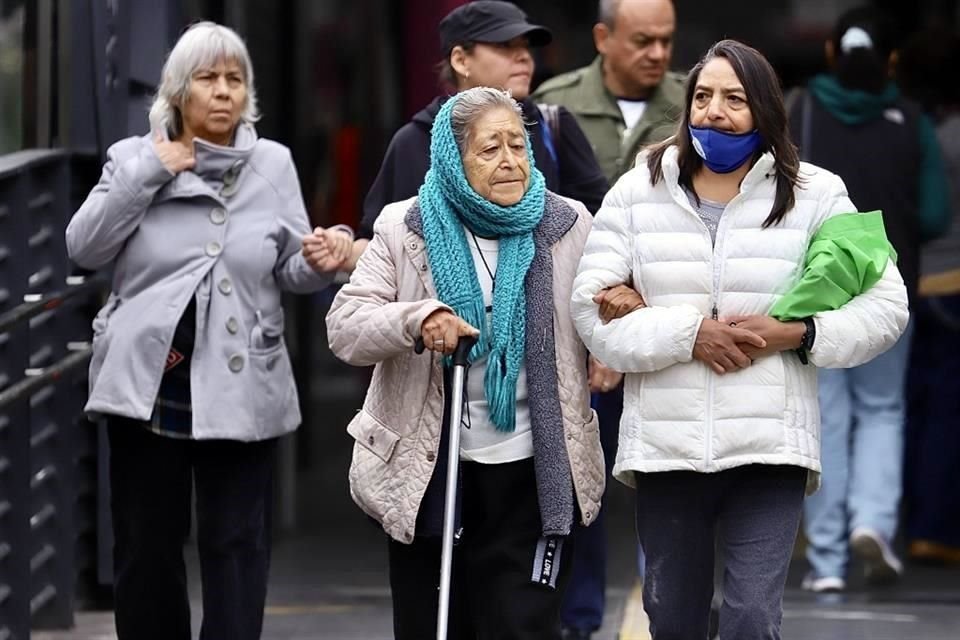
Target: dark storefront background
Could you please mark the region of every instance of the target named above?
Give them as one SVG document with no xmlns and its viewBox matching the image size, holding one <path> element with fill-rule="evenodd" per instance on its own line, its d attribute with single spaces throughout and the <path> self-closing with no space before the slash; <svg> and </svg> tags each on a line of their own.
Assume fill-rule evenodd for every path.
<svg viewBox="0 0 960 640">
<path fill-rule="evenodd" d="M 146 128 L 145 112 L 167 48 L 187 23 L 210 18 L 234 27 L 246 38 L 253 57 L 264 118 L 259 124 L 261 134 L 282 141 L 294 150 L 311 214 L 316 223 L 355 222 L 363 194 L 372 179 L 390 135 L 434 95 L 439 88 L 432 68 L 439 58 L 436 28 L 441 16 L 464 0 L 170 0 L 146 3 L 117 0 L 0 0 L 0 154 L 23 148 L 60 146 L 88 149 L 102 145 L 107 124 L 92 117 L 93 103 L 104 93 L 103 79 L 91 75 L 112 67 L 130 97 L 125 113 L 114 113 L 112 134 L 128 135 Z M 786 86 L 792 86 L 823 67 L 822 44 L 835 18 L 858 0 L 776 0 L 733 2 L 677 0 L 678 23 L 673 66 L 678 71 L 688 68 L 711 43 L 723 37 L 739 38 L 762 50 L 776 66 Z M 517 0 L 533 20 L 554 30 L 554 43 L 538 53 L 537 81 L 587 63 L 595 56 L 591 33 L 598 3 L 594 0 Z M 905 33 L 931 22 L 956 23 L 957 0 L 875 0 L 894 13 Z M 122 31 L 131 37 L 117 39 L 108 52 L 97 52 L 94 70 L 73 64 L 72 48 L 94 49 Z M 116 18 L 94 26 L 95 36 L 76 28 L 104 9 Z"/>
</svg>

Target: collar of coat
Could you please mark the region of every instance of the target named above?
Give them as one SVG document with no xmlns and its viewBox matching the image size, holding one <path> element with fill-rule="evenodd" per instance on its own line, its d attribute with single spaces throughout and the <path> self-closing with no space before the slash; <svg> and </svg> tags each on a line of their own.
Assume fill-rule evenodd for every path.
<svg viewBox="0 0 960 640">
<path fill-rule="evenodd" d="M 527 274 L 525 285 L 527 303 L 525 361 L 536 476 L 543 535 L 569 535 L 574 514 L 573 480 L 565 442 L 563 420 L 560 403 L 554 324 L 553 256 L 551 248 L 576 224 L 578 213 L 561 198 L 549 191 L 546 195 L 544 216 L 534 231 L 535 255 Z M 422 218 L 419 206 L 415 201 L 404 218 L 408 228 L 422 238 Z"/>
<path fill-rule="evenodd" d="M 621 121 L 623 117 L 616 97 L 605 87 L 603 72 L 603 58 L 598 55 L 589 66 L 585 68 L 581 77 L 582 91 L 576 93 L 567 108 L 579 114 L 591 116 L 608 116 Z M 647 106 L 641 121 L 659 122 L 671 119 L 676 115 L 677 108 L 674 102 L 664 89 L 665 78 L 652 92 L 646 102 Z"/>
<path fill-rule="evenodd" d="M 678 152 L 676 145 L 671 145 L 662 156 L 661 165 L 663 172 L 664 182 L 674 199 L 685 206 L 689 206 L 688 198 L 679 184 L 679 175 Z M 743 179 L 740 185 L 739 193 L 746 193 L 762 182 L 776 177 L 773 154 L 766 151 L 755 163 Z M 646 164 L 646 154 L 638 158 L 638 163 Z"/>
<path fill-rule="evenodd" d="M 198 195 L 208 195 L 220 201 L 222 196 L 230 196 L 235 189 L 234 185 L 243 179 L 244 170 L 258 142 L 258 135 L 254 127 L 248 124 L 240 124 L 235 133 L 233 144 L 229 146 L 218 145 L 200 138 L 194 138 L 193 143 L 194 158 L 196 162 L 194 168 L 189 171 L 180 172 L 161 189 L 154 198 L 154 202 L 183 197 L 190 197 Z M 146 144 L 152 144 L 151 135 L 143 138 Z"/>
</svg>

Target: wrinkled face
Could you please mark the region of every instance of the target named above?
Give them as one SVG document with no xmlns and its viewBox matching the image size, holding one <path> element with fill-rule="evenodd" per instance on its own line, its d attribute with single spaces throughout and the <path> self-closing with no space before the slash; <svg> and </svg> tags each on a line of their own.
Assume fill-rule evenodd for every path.
<svg viewBox="0 0 960 640">
<path fill-rule="evenodd" d="M 526 36 L 520 36 L 504 43 L 477 43 L 470 52 L 460 51 L 463 55 L 458 59 L 462 69 L 457 68 L 457 59 L 454 60 L 454 67 L 460 77 L 460 90 L 480 86 L 486 86 L 509 91 L 516 100 L 526 99 L 530 92 L 530 85 L 534 69 L 534 63 Z M 453 56 L 457 57 L 456 47 Z"/>
<path fill-rule="evenodd" d="M 236 61 L 221 60 L 209 68 L 199 68 L 192 74 L 182 113 L 185 133 L 219 144 L 229 144 L 235 130 L 239 122 L 247 100 L 247 87 L 242 66 Z"/>
<path fill-rule="evenodd" d="M 675 13 L 671 0 L 622 0 L 618 8 L 613 30 L 602 24 L 595 29 L 595 43 L 598 51 L 604 58 L 606 71 L 614 75 L 617 83 L 629 97 L 646 94 L 660 83 L 670 64 L 675 26 Z"/>
<path fill-rule="evenodd" d="M 746 133 L 755 129 L 752 115 L 744 88 L 730 63 L 725 58 L 720 57 L 710 60 L 703 68 L 696 84 L 691 105 L 690 123 L 696 127 L 707 127 L 730 133 Z"/>
<path fill-rule="evenodd" d="M 520 202 L 529 185 L 530 171 L 524 128 L 518 115 L 510 109 L 498 108 L 489 111 L 478 118 L 468 133 L 467 148 L 462 159 L 467 179 L 472 188 L 482 197 L 501 206 L 510 206 Z"/>
</svg>

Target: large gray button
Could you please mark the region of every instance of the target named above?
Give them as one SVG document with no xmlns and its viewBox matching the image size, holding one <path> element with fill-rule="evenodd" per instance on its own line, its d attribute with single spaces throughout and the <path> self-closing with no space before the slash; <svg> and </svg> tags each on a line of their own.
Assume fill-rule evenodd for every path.
<svg viewBox="0 0 960 640">
<path fill-rule="evenodd" d="M 243 369 L 244 365 L 244 359 L 242 355 L 237 354 L 230 357 L 228 364 L 229 367 L 232 372 L 239 372 Z"/>
<path fill-rule="evenodd" d="M 205 250 L 206 254 L 211 257 L 215 257 L 219 255 L 222 251 L 222 247 L 220 243 L 213 241 L 206 244 Z"/>
<path fill-rule="evenodd" d="M 226 210 L 220 207 L 216 207 L 211 210 L 210 215 L 210 219 L 212 223 L 218 225 L 222 225 L 226 221 L 227 215 Z"/>
<path fill-rule="evenodd" d="M 228 278 L 224 278 L 219 281 L 218 285 L 218 289 L 222 294 L 226 295 L 230 295 L 233 290 L 232 283 Z"/>
<path fill-rule="evenodd" d="M 226 198 L 228 198 L 235 194 L 238 188 L 238 183 L 233 183 L 231 184 L 225 184 L 223 188 L 222 187 L 220 191 L 220 195 Z"/>
<path fill-rule="evenodd" d="M 243 165 L 243 161 L 237 160 L 223 176 L 223 181 L 225 185 L 231 185 L 235 183 Z"/>
<path fill-rule="evenodd" d="M 227 331 L 231 334 L 236 334 L 239 329 L 239 323 L 235 317 L 229 317 L 226 322 L 226 327 Z"/>
</svg>

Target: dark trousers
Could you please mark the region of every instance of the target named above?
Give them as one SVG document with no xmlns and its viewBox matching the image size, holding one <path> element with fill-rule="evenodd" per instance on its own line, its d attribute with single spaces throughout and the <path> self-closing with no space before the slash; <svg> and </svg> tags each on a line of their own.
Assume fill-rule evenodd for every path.
<svg viewBox="0 0 960 640">
<path fill-rule="evenodd" d="M 602 624 L 605 605 L 606 572 L 607 564 L 607 548 L 606 507 L 601 507 L 596 519 L 587 527 L 577 522 L 574 526 L 575 547 L 572 557 L 572 567 L 568 587 L 565 594 L 561 611 L 561 620 L 563 627 L 590 632 L 598 630 Z M 599 428 L 608 482 L 614 465 L 618 444 L 619 424 L 623 407 L 623 387 L 622 382 L 616 389 L 607 393 L 594 393 L 594 408 L 598 414 Z"/>
<path fill-rule="evenodd" d="M 201 572 L 203 613 L 200 640 L 257 640 L 261 634 L 270 555 L 270 523 L 276 440 L 249 443 L 221 440 L 199 441 L 158 436 L 131 420 L 113 418 L 107 422 L 111 452 L 110 472 L 114 537 L 114 578 L 116 626 L 119 640 L 190 640 L 190 611 L 183 551 L 191 526 L 192 487 L 196 488 L 197 537 Z"/>
<path fill-rule="evenodd" d="M 707 638 L 712 595 L 715 549 L 724 556 L 723 599 L 719 621 L 719 637 L 740 640 L 778 640 L 782 616 L 782 600 L 790 559 L 800 521 L 807 471 L 795 466 L 750 465 L 716 473 L 676 472 L 637 473 L 637 529 L 647 560 L 643 598 L 653 640 L 703 640 Z"/>
<path fill-rule="evenodd" d="M 448 636 L 452 640 L 559 640 L 559 613 L 562 591 L 569 565 L 568 541 L 561 538 L 561 546 L 553 553 L 552 572 L 547 584 L 541 584 L 543 562 L 537 562 L 539 552 L 544 553 L 533 460 L 529 459 L 512 463 L 489 465 L 465 462 L 461 464 L 462 484 L 462 535 L 455 547 L 452 573 Z M 393 606 L 394 636 L 396 640 L 428 640 L 436 637 L 441 553 L 441 538 L 418 536 L 410 546 L 390 539 L 388 548 Z"/>
<path fill-rule="evenodd" d="M 960 495 L 957 472 L 960 467 L 960 350 L 960 295 L 918 298 L 912 320 L 916 323 L 908 381 L 908 414 L 905 443 L 904 498 L 906 509 L 906 537 L 911 540 L 920 539 L 960 547 Z"/>
</svg>

